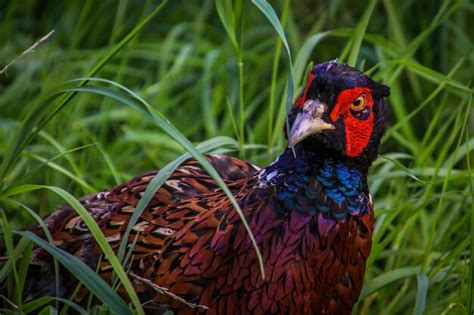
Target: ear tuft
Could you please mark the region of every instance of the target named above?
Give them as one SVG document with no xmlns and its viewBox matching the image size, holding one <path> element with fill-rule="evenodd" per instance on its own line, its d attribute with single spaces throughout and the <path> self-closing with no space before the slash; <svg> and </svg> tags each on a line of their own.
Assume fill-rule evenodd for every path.
<svg viewBox="0 0 474 315">
<path fill-rule="evenodd" d="M 378 95 L 381 97 L 388 97 L 390 94 L 390 89 L 387 85 L 379 84 L 378 89 Z"/>
</svg>

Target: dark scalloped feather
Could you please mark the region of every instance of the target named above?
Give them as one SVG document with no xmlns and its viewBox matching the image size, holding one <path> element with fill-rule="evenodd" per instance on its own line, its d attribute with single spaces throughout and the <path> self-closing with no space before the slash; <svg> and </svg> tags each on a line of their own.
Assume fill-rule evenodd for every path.
<svg viewBox="0 0 474 315">
<path fill-rule="evenodd" d="M 345 171 L 336 170 L 336 166 L 322 166 L 318 176 L 279 175 L 274 186 L 262 186 L 255 167 L 238 159 L 213 156 L 209 159 L 229 184 L 247 219 L 262 252 L 268 279 L 263 280 L 260 274 L 254 249 L 238 216 L 223 193 L 195 161 L 189 161 L 177 170 L 159 191 L 134 228 L 129 241 L 135 241 L 130 269 L 140 277 L 148 279 L 190 302 L 210 306 L 209 314 L 249 313 L 258 314 L 280 313 L 303 314 L 349 314 L 361 290 L 366 258 L 370 251 L 373 216 L 370 203 L 362 215 L 351 215 L 348 208 L 339 219 L 335 208 L 324 210 L 319 203 L 330 204 L 334 184 L 350 180 Z M 117 249 L 128 221 L 142 193 L 156 172 L 150 172 L 112 189 L 83 199 L 82 202 L 99 223 L 113 248 Z M 95 268 L 100 254 L 82 222 L 68 206 L 45 219 L 55 239 L 61 247 L 73 253 Z M 167 296 L 153 292 L 149 285 L 134 280 L 135 288 L 142 298 L 154 302 L 146 304 L 161 310 L 171 309 L 183 314 L 198 312 Z M 37 248 L 33 256 L 36 263 L 45 266 L 51 263 L 43 251 Z M 99 270 L 104 278 L 110 280 L 112 270 L 106 260 L 102 257 Z M 68 285 L 63 281 L 64 294 L 74 288 L 72 277 L 67 275 Z M 285 154 L 279 165 L 285 164 L 290 169 L 291 162 Z M 35 296 L 32 285 L 30 280 L 28 290 L 31 297 Z M 308 172 L 308 167 L 297 165 L 296 169 Z M 347 189 L 347 197 L 352 198 L 351 189 Z"/>
</svg>

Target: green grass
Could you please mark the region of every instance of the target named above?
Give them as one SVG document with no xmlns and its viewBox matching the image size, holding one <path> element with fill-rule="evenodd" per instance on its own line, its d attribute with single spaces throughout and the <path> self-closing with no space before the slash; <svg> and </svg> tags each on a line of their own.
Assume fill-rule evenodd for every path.
<svg viewBox="0 0 474 315">
<path fill-rule="evenodd" d="M 63 2 L 11 1 L 0 4 L 0 68 L 12 60 L 42 36 L 55 29 L 56 35 L 31 53 L 18 60 L 0 80 L 0 203 L 3 236 L 9 258 L 0 270 L 0 279 L 7 287 L 7 295 L 0 298 L 3 311 L 53 310 L 59 301 L 80 312 L 106 313 L 124 305 L 115 291 L 88 269 L 50 244 L 27 233 L 20 234 L 19 244 L 11 242 L 15 231 L 30 225 L 65 202 L 70 202 L 82 216 L 114 266 L 116 285 L 120 282 L 132 298 L 132 303 L 122 313 L 142 312 L 121 265 L 127 257 L 126 252 L 113 253 L 101 233 L 74 198 L 117 184 L 147 170 L 159 167 L 164 169 L 146 192 L 151 195 L 188 152 L 199 158 L 201 153 L 219 151 L 238 155 L 260 165 L 268 164 L 285 146 L 282 128 L 290 95 L 299 91 L 309 64 L 338 58 L 365 71 L 391 87 L 392 123 L 381 147 L 382 155 L 374 164 L 369 180 L 376 207 L 376 229 L 363 292 L 354 314 L 471 314 L 474 310 L 474 266 L 470 258 L 474 252 L 474 191 L 473 166 L 474 130 L 472 90 L 473 73 L 474 3 L 467 1 L 367 1 L 359 4 L 349 1 L 272 1 L 270 6 L 264 1 L 170 1 L 160 8 L 160 1 L 87 1 Z M 58 264 L 81 272 L 81 281 L 105 306 L 82 309 L 70 299 L 63 300 L 53 297 L 24 302 L 22 292 L 32 246 L 31 240 L 55 255 Z"/>
</svg>

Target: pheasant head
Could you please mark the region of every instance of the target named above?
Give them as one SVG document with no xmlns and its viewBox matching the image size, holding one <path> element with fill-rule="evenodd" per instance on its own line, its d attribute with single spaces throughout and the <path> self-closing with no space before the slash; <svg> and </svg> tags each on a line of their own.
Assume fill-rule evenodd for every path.
<svg viewBox="0 0 474 315">
<path fill-rule="evenodd" d="M 315 66 L 309 74 L 305 88 L 296 100 L 289 116 L 290 128 L 288 143 L 289 147 L 301 146 L 310 151 L 329 152 L 332 156 L 337 155 L 345 158 L 360 160 L 367 166 L 376 158 L 380 141 L 386 128 L 387 112 L 384 100 L 390 93 L 387 86 L 376 82 L 358 70 L 345 64 L 334 61 L 329 61 Z"/>
</svg>

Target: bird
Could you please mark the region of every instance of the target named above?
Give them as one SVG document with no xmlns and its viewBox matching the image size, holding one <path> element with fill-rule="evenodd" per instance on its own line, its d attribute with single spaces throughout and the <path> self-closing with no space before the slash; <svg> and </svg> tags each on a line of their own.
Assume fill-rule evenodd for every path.
<svg viewBox="0 0 474 315">
<path fill-rule="evenodd" d="M 132 229 L 127 242 L 132 253 L 128 267 L 134 288 L 149 313 L 171 311 L 180 314 L 350 314 L 361 293 L 367 258 L 370 254 L 374 227 L 374 205 L 368 189 L 367 175 L 373 162 L 377 158 L 381 139 L 387 127 L 389 87 L 372 79 L 361 71 L 344 63 L 332 60 L 311 67 L 305 84 L 288 113 L 288 123 L 284 128 L 287 145 L 281 154 L 269 165 L 262 168 L 234 157 L 221 155 L 206 155 L 207 159 L 222 178 L 240 207 L 262 255 L 265 278 L 260 271 L 257 254 L 242 220 L 222 189 L 195 159 L 190 159 L 175 170 L 154 196 Z M 120 185 L 80 199 L 81 203 L 98 224 L 112 248 L 117 252 L 129 221 L 147 186 L 158 171 L 153 170 Z M 71 206 L 63 206 L 43 219 L 57 246 L 80 259 L 107 281 L 111 282 L 113 270 L 83 221 Z M 69 296 L 76 286 L 73 276 L 65 271 L 57 293 L 52 267 L 52 258 L 43 248 L 34 248 L 30 267 L 32 271 L 25 289 L 30 298 L 48 295 Z M 39 227 L 32 230 L 39 236 L 45 238 L 44 232 Z M 164 288 L 169 294 L 154 290 L 154 286 Z M 86 294 L 77 294 L 77 300 Z"/>
</svg>

